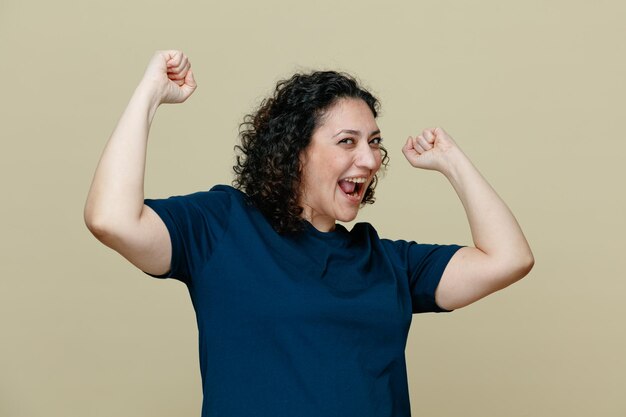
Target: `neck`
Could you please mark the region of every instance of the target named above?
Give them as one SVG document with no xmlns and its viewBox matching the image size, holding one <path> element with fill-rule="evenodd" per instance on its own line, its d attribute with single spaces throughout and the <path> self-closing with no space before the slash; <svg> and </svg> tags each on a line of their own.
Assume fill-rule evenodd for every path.
<svg viewBox="0 0 626 417">
<path fill-rule="evenodd" d="M 303 208 L 302 217 L 312 225 L 316 229 L 321 232 L 329 232 L 335 230 L 335 221 L 333 218 L 315 213 L 310 207 L 304 206 Z"/>
</svg>

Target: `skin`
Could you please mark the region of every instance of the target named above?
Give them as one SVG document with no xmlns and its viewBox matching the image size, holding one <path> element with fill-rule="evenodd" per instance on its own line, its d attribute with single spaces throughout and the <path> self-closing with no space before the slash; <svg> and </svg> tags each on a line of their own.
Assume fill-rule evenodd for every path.
<svg viewBox="0 0 626 417">
<path fill-rule="evenodd" d="M 534 257 L 526 239 L 516 219 L 504 202 L 457 145 L 450 135 L 440 127 L 423 130 L 416 138 L 409 136 L 402 150 L 408 162 L 415 168 L 434 170 L 444 175 L 452 185 L 464 207 L 471 231 L 474 247 L 465 247 L 456 252 L 448 264 L 436 292 L 436 301 L 439 306 L 449 310 L 461 308 L 474 302 L 517 281 L 527 275 L 534 265 Z"/>
<path fill-rule="evenodd" d="M 310 143 L 301 156 L 303 169 L 302 178 L 302 195 L 299 203 L 304 208 L 303 217 L 320 231 L 327 232 L 334 229 L 336 220 L 346 222 L 356 218 L 364 192 L 381 166 L 382 156 L 380 148 L 380 132 L 372 113 L 366 103 L 359 99 L 341 99 L 326 111 L 323 124 L 314 131 Z M 353 198 L 345 194 L 338 185 L 338 181 L 347 177 L 367 179 L 362 185 L 359 198 Z"/>
<path fill-rule="evenodd" d="M 119 253 L 143 271 L 159 275 L 168 272 L 171 258 L 171 246 L 167 228 L 156 213 L 143 204 L 144 194 L 143 186 L 149 128 L 158 107 L 164 103 L 182 103 L 195 91 L 196 85 L 188 58 L 181 51 L 158 51 L 151 60 L 142 79 L 105 147 L 94 176 L 85 206 L 84 216 L 87 227 L 99 240 Z M 409 136 L 402 150 L 409 164 L 417 169 L 437 170 L 448 179 L 464 207 L 470 227 L 474 245 L 460 249 L 448 263 L 436 292 L 436 302 L 440 307 L 450 310 L 466 306 L 517 281 L 528 274 L 534 264 L 534 258 L 522 231 L 513 214 L 448 133 L 438 127 L 423 130 L 418 136 Z M 381 157 L 377 142 L 378 128 L 369 109 L 361 100 L 341 100 L 330 109 L 324 122 L 314 133 L 310 145 L 301 156 L 303 163 L 303 216 L 322 232 L 332 230 L 336 221 L 349 221 L 357 216 L 361 196 L 354 201 L 346 198 L 337 185 L 338 179 L 357 176 L 367 178 L 366 185 L 380 167 Z"/>
<path fill-rule="evenodd" d="M 196 85 L 188 58 L 180 51 L 157 51 L 150 61 L 143 77 L 132 96 L 114 131 L 106 145 L 97 167 L 84 209 L 84 220 L 91 233 L 107 246 L 115 250 L 140 269 L 153 274 L 163 274 L 169 270 L 171 255 L 171 245 L 167 228 L 157 214 L 144 204 L 144 177 L 148 136 L 149 129 L 157 109 L 162 103 L 182 103 L 195 91 Z"/>
</svg>

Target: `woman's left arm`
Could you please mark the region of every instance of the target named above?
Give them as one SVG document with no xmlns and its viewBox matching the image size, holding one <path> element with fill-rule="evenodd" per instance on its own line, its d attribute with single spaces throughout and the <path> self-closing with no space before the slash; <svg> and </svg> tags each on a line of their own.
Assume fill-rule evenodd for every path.
<svg viewBox="0 0 626 417">
<path fill-rule="evenodd" d="M 402 150 L 409 163 L 414 167 L 439 171 L 449 180 L 463 204 L 469 223 L 475 247 L 466 247 L 459 250 L 451 259 L 444 272 L 436 292 L 436 301 L 439 306 L 447 310 L 457 309 L 468 305 L 519 280 L 529 273 L 534 264 L 534 258 L 527 241 L 516 219 L 504 202 L 447 133 L 442 128 L 426 129 L 417 138 L 409 137 Z"/>
</svg>

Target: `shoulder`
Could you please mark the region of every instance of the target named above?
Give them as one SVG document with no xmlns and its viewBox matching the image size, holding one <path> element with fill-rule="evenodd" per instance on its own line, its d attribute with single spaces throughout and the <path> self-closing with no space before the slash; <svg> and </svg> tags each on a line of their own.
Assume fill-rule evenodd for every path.
<svg viewBox="0 0 626 417">
<path fill-rule="evenodd" d="M 207 194 L 207 198 L 211 198 L 220 199 L 225 201 L 228 200 L 232 205 L 248 207 L 253 206 L 252 200 L 242 191 L 229 185 L 219 184 L 214 186 L 208 191 L 203 192 Z"/>
<path fill-rule="evenodd" d="M 211 221 L 216 220 L 225 223 L 235 207 L 244 205 L 245 195 L 240 191 L 228 185 L 216 185 L 208 190 L 198 191 L 187 194 L 171 196 L 167 198 L 155 199 L 145 199 L 144 203 L 158 214 L 164 221 L 177 219 L 179 223 L 182 221 L 186 222 Z"/>
<path fill-rule="evenodd" d="M 446 263 L 455 252 L 459 250 L 461 246 L 454 244 L 444 244 L 422 243 L 412 240 L 380 238 L 374 227 L 369 224 L 362 226 L 367 233 L 378 241 L 381 248 L 391 260 L 403 264 L 412 264 L 436 261 Z"/>
<path fill-rule="evenodd" d="M 380 239 L 376 230 L 373 225 L 367 222 L 359 222 L 354 225 L 350 232 L 352 234 L 356 236 L 363 236 L 371 238 Z"/>
<path fill-rule="evenodd" d="M 398 247 L 408 243 L 408 242 L 401 240 L 393 240 L 386 238 L 381 238 L 378 232 L 375 227 L 371 224 L 367 222 L 360 222 L 355 224 L 350 233 L 353 237 L 355 239 L 367 240 L 374 243 L 374 242 L 387 250 L 394 249 Z"/>
<path fill-rule="evenodd" d="M 208 190 L 197 191 L 188 194 L 172 196 L 166 199 L 158 200 L 147 199 L 148 202 L 158 201 L 176 203 L 183 205 L 197 206 L 199 208 L 214 208 L 212 209 L 223 208 L 228 209 L 233 202 L 238 201 L 243 201 L 246 195 L 231 186 L 219 184 L 212 187 Z"/>
<path fill-rule="evenodd" d="M 378 232 L 372 224 L 365 222 L 362 222 L 355 224 L 350 233 L 352 242 L 354 243 L 358 242 L 360 245 L 364 245 L 374 252 L 387 254 L 388 255 L 397 256 L 398 248 L 395 241 L 380 237 Z"/>
</svg>

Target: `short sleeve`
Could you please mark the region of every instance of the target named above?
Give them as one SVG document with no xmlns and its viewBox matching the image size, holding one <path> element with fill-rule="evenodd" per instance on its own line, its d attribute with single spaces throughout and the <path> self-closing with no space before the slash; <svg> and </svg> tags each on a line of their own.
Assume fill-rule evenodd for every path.
<svg viewBox="0 0 626 417">
<path fill-rule="evenodd" d="M 435 292 L 445 269 L 452 256 L 463 246 L 454 245 L 419 244 L 415 242 L 409 242 L 402 240 L 396 241 L 388 241 L 394 248 L 400 257 L 400 261 L 406 269 L 408 276 L 412 302 L 412 309 L 413 313 L 433 312 L 445 312 L 449 311 L 442 308 L 437 305 L 435 299 Z"/>
<path fill-rule="evenodd" d="M 174 278 L 189 284 L 195 271 L 208 260 L 219 242 L 228 225 L 230 206 L 230 194 L 221 186 L 217 186 L 208 191 L 197 192 L 189 195 L 175 196 L 163 199 L 145 199 L 144 204 L 153 209 L 165 224 L 169 233 L 172 249 L 170 271 L 163 275 L 146 274 L 158 278 Z"/>
</svg>

